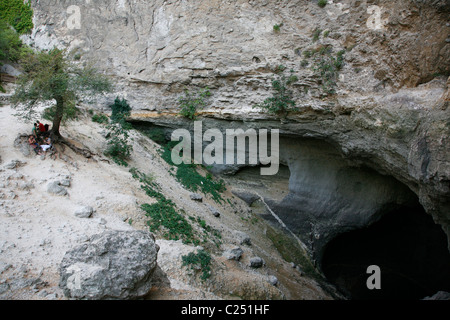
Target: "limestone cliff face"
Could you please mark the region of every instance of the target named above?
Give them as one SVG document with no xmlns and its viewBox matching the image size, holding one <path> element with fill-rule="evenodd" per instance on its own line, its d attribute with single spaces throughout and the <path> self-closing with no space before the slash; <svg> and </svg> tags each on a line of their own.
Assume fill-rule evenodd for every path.
<svg viewBox="0 0 450 320">
<path fill-rule="evenodd" d="M 171 127 L 191 125 L 177 116 L 177 99 L 185 88 L 192 89 L 208 86 L 213 94 L 209 106 L 201 112 L 214 125 L 236 127 L 245 123 L 256 128 L 279 128 L 282 136 L 293 137 L 299 141 L 306 138 L 324 141 L 333 147 L 334 159 L 340 163 L 328 167 L 333 173 L 344 172 L 335 168 L 368 167 L 379 175 L 371 180 L 370 174 L 359 180 L 373 186 L 381 182 L 381 175 L 391 176 L 418 196 L 420 202 L 450 236 L 450 215 L 449 92 L 450 40 L 449 1 L 405 0 L 399 1 L 353 0 L 331 1 L 322 9 L 313 1 L 302 0 L 294 1 L 236 1 L 216 0 L 209 1 L 79 0 L 41 0 L 31 2 L 35 12 L 35 28 L 28 41 L 39 48 L 66 47 L 77 60 L 95 62 L 98 67 L 117 80 L 117 91 L 107 99 L 111 99 L 118 94 L 126 98 L 133 108 L 133 118 Z M 271 80 L 280 64 L 300 79 L 293 85 L 294 96 L 299 110 L 283 120 L 251 107 L 272 95 Z M 324 52 L 335 58 L 339 51 L 344 52 L 344 65 L 335 75 L 334 94 L 324 94 L 324 83 L 315 69 L 313 53 Z M 286 162 L 291 170 L 290 197 L 294 198 L 306 190 L 305 184 L 315 182 L 313 175 L 306 177 L 302 172 L 308 167 L 299 155 Z M 374 192 L 385 201 L 372 205 L 372 213 L 358 223 L 344 223 L 349 229 L 366 225 L 375 219 L 373 215 L 382 205 L 400 201 L 390 191 L 403 189 L 387 181 L 388 189 Z M 323 185 L 310 190 L 322 190 L 321 199 L 330 198 L 336 189 L 326 188 L 326 178 Z M 338 214 L 341 210 L 333 207 L 331 219 L 347 220 Z M 313 217 L 308 222 L 319 222 L 318 213 L 309 212 Z M 318 237 L 337 234 L 322 230 Z M 289 154 L 294 154 L 295 146 L 286 145 Z M 293 225 L 299 222 L 291 216 L 286 218 Z M 365 212 L 365 205 L 355 206 Z"/>
</svg>

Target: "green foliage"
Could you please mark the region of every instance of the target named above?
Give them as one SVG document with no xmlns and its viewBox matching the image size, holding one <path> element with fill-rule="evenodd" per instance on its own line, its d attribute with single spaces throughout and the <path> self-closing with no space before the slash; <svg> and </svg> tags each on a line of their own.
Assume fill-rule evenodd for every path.
<svg viewBox="0 0 450 320">
<path fill-rule="evenodd" d="M 28 33 L 32 30 L 33 26 L 33 21 L 32 23 L 33 15 L 33 11 L 29 2 L 26 3 L 22 0 L 0 0 L 0 19 L 6 21 L 10 25 L 20 34 Z"/>
<path fill-rule="evenodd" d="M 69 102 L 65 108 L 64 108 L 61 122 L 64 124 L 72 120 L 76 120 L 77 119 L 79 114 L 80 114 L 80 110 L 77 108 L 75 104 L 70 103 Z M 47 108 L 43 111 L 42 116 L 42 118 L 46 120 L 51 121 L 53 120 L 56 114 L 56 106 L 52 106 L 52 107 Z"/>
<path fill-rule="evenodd" d="M 283 26 L 283 23 L 279 23 L 281 24 L 276 24 L 273 26 L 273 30 L 276 32 L 279 32 L 281 27 Z"/>
<path fill-rule="evenodd" d="M 145 211 L 147 216 L 151 218 L 151 221 L 148 221 L 149 229 L 152 233 L 163 228 L 163 237 L 168 240 L 177 240 L 182 239 L 183 243 L 191 243 L 194 236 L 192 227 L 186 219 L 180 214 L 176 210 L 172 201 L 167 199 L 164 199 L 152 204 L 144 204 L 140 207 Z"/>
<path fill-rule="evenodd" d="M 207 252 L 203 250 L 198 250 L 196 253 L 191 252 L 187 255 L 182 256 L 182 266 L 190 266 L 191 270 L 198 270 L 202 271 L 201 279 L 205 281 L 211 276 L 211 255 Z"/>
<path fill-rule="evenodd" d="M 313 61 L 311 68 L 315 75 L 319 80 L 323 91 L 326 95 L 330 95 L 335 93 L 336 82 L 338 77 L 339 72 L 344 65 L 344 58 L 345 50 L 341 50 L 336 53 L 336 56 L 333 55 L 333 50 L 331 46 L 327 45 L 323 45 L 313 50 L 305 50 L 304 53 L 305 59 L 301 62 L 301 66 L 306 66 L 310 63 L 306 60 L 312 57 Z"/>
<path fill-rule="evenodd" d="M 323 31 L 320 29 L 316 29 L 313 33 L 313 42 L 318 41 L 321 33 Z"/>
<path fill-rule="evenodd" d="M 226 190 L 226 188 L 223 180 L 216 181 L 212 179 L 212 175 L 206 175 L 206 177 L 202 176 L 197 170 L 197 166 L 194 164 L 186 164 L 182 163 L 176 166 L 177 168 L 175 176 L 180 183 L 187 189 L 193 192 L 201 191 L 205 194 L 208 194 L 212 196 L 212 199 L 219 203 L 224 201 L 220 194 Z M 174 165 L 171 159 L 171 151 L 173 147 L 179 143 L 178 141 L 172 141 L 167 144 L 160 150 L 161 156 L 169 165 Z"/>
<path fill-rule="evenodd" d="M 222 202 L 223 199 L 220 194 L 226 190 L 223 180 L 215 181 L 210 178 L 203 176 L 197 172 L 196 165 L 192 164 L 186 164 L 182 163 L 177 166 L 176 177 L 179 182 L 190 191 L 195 192 L 199 190 L 205 194 L 210 194 L 213 200 L 217 202 Z"/>
<path fill-rule="evenodd" d="M 109 117 L 104 114 L 96 114 L 92 116 L 91 120 L 94 122 L 102 124 L 107 124 L 109 121 Z"/>
<path fill-rule="evenodd" d="M 299 246 L 297 240 L 280 229 L 276 229 L 270 226 L 266 226 L 266 237 L 273 243 L 277 250 L 285 260 L 289 262 L 293 262 L 297 265 L 300 265 L 303 272 L 317 280 L 321 279 L 322 277 L 318 272 L 311 261 L 307 252 L 303 248 Z"/>
<path fill-rule="evenodd" d="M 129 135 L 127 130 L 123 128 L 119 123 L 113 123 L 108 126 L 109 133 L 107 134 L 108 144 L 107 142 L 108 147 L 104 152 L 107 156 L 111 157 L 117 164 L 124 166 L 128 166 L 127 161 L 131 154 L 133 147 L 128 143 Z"/>
<path fill-rule="evenodd" d="M 283 66 L 279 66 L 277 79 L 272 79 L 272 87 L 275 91 L 272 97 L 266 99 L 260 104 L 254 106 L 254 108 L 261 108 L 266 110 L 270 113 L 287 116 L 288 112 L 297 110 L 295 103 L 293 99 L 293 92 L 287 87 L 289 86 L 297 81 L 298 81 L 298 77 L 293 74 L 293 70 L 291 70 L 291 75 L 287 77 L 281 72 L 285 69 Z"/>
<path fill-rule="evenodd" d="M 327 0 L 318 0 L 317 5 L 318 3 L 318 6 L 322 8 L 326 6 L 327 4 Z"/>
<path fill-rule="evenodd" d="M 19 34 L 13 29 L 9 26 L 7 22 L 0 18 L 0 61 L 4 61 L 17 62 L 25 55 L 30 52 L 32 52 L 30 48 L 23 44 L 19 37 Z M 2 87 L 0 81 L 0 91 L 5 92 L 4 88 Z M 0 62 L 0 66 L 3 64 Z"/>
<path fill-rule="evenodd" d="M 80 67 L 76 64 L 67 58 L 65 51 L 55 48 L 49 51 L 43 51 L 36 53 L 28 52 L 20 61 L 23 71 L 17 82 L 18 86 L 11 100 L 15 107 L 22 109 L 22 116 L 26 118 L 31 118 L 37 102 L 45 102 L 53 100 L 57 101 L 53 122 L 52 130 L 55 135 L 59 135 L 59 127 L 64 113 L 64 109 L 71 105 L 75 105 L 77 99 L 79 94 L 83 94 L 83 98 L 86 100 L 98 93 L 109 92 L 112 86 L 108 79 L 99 73 L 93 68 L 88 66 L 84 67 Z"/>
<path fill-rule="evenodd" d="M 339 51 L 336 55 L 336 57 L 333 57 L 331 47 L 322 47 L 317 53 L 314 57 L 314 61 L 312 69 L 314 72 L 320 79 L 323 91 L 328 95 L 330 94 L 334 94 L 339 71 L 342 69 L 344 62 L 344 58 L 343 56 L 345 52 L 344 50 Z"/>
<path fill-rule="evenodd" d="M 130 107 L 125 99 L 116 98 L 114 103 L 111 107 L 113 111 L 111 118 L 111 123 L 106 126 L 108 132 L 106 136 L 109 145 L 105 151 L 105 155 L 110 156 L 118 165 L 128 166 L 127 161 L 130 156 L 133 149 L 132 145 L 129 144 L 129 130 L 133 127 L 128 123 L 126 122 L 125 117 L 129 115 Z"/>
<path fill-rule="evenodd" d="M 116 163 L 119 165 L 127 167 L 128 166 L 127 159 L 129 158 L 130 154 L 130 147 L 127 142 L 126 139 L 122 138 L 112 138 L 108 143 L 108 147 L 105 151 L 105 155 L 111 157 L 114 161 Z"/>
<path fill-rule="evenodd" d="M 210 92 L 208 87 L 197 90 L 197 91 L 193 93 L 185 89 L 184 96 L 178 99 L 180 109 L 180 115 L 195 121 L 197 111 L 205 106 L 207 102 L 206 99 L 211 96 L 211 92 Z"/>
<path fill-rule="evenodd" d="M 141 129 L 140 132 L 141 132 L 155 142 L 159 144 L 164 144 L 167 142 L 165 134 L 164 129 L 158 127 L 154 127 L 154 128 Z"/>
<path fill-rule="evenodd" d="M 154 177 L 152 175 L 148 175 L 140 172 L 135 168 L 130 168 L 129 172 L 132 174 L 132 177 L 138 180 L 143 183 L 147 186 L 152 186 L 156 187 L 157 186 L 154 181 Z"/>
<path fill-rule="evenodd" d="M 11 28 L 10 28 L 6 22 L 0 19 L 0 61 L 3 60 L 14 62 L 18 62 L 21 57 L 32 50 L 23 44 L 19 37 L 19 34 Z"/>
<path fill-rule="evenodd" d="M 130 172 L 134 178 L 139 180 L 142 183 L 141 188 L 145 191 L 148 196 L 157 200 L 157 202 L 152 204 L 144 204 L 140 207 L 146 212 L 146 216 L 151 219 L 147 222 L 150 232 L 161 231 L 164 238 L 168 240 L 177 240 L 181 239 L 186 245 L 191 243 L 198 244 L 199 242 L 196 238 L 192 227 L 186 219 L 177 211 L 175 203 L 163 195 L 159 186 L 152 177 L 139 172 L 136 168 L 131 168 Z"/>
<path fill-rule="evenodd" d="M 205 234 L 210 233 L 215 236 L 212 239 L 212 241 L 217 245 L 215 246 L 220 247 L 221 241 L 221 235 L 219 231 L 213 228 L 206 223 L 206 221 L 197 217 L 197 222 L 203 230 Z M 196 219 L 190 217 L 192 221 Z"/>
<path fill-rule="evenodd" d="M 304 54 L 305 59 L 309 59 L 313 54 L 314 53 L 310 50 L 306 50 L 303 52 L 303 56 Z"/>
<path fill-rule="evenodd" d="M 116 98 L 113 105 L 109 105 L 112 110 L 111 119 L 113 122 L 123 122 L 127 116 L 128 117 L 130 114 L 131 108 L 126 100 L 122 98 L 116 97 Z"/>
<path fill-rule="evenodd" d="M 172 161 L 171 152 L 174 146 L 175 147 L 179 142 L 177 141 L 171 141 L 166 144 L 160 149 L 160 154 L 163 160 L 165 160 L 169 165 L 173 166 L 175 165 Z"/>
</svg>

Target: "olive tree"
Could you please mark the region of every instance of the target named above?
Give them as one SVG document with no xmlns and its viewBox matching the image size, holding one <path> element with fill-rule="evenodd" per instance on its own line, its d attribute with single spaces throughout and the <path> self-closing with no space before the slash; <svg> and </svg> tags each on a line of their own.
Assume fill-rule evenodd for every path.
<svg viewBox="0 0 450 320">
<path fill-rule="evenodd" d="M 96 71 L 93 67 L 85 66 L 80 66 L 79 63 L 70 60 L 65 50 L 55 48 L 51 50 L 27 54 L 21 61 L 21 65 L 23 69 L 23 74 L 18 78 L 16 90 L 11 100 L 15 108 L 22 111 L 21 115 L 27 118 L 31 117 L 38 102 L 47 102 L 52 101 L 56 103 L 51 132 L 53 136 L 56 140 L 61 139 L 60 128 L 65 109 L 69 106 L 74 104 L 81 95 L 92 96 L 110 91 L 112 86 L 109 80 L 103 75 Z"/>
</svg>

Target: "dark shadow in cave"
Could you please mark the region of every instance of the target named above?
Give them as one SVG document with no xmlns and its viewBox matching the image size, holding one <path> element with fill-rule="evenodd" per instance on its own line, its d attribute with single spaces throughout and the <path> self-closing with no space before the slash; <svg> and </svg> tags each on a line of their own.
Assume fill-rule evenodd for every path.
<svg viewBox="0 0 450 320">
<path fill-rule="evenodd" d="M 367 228 L 353 231 L 340 235 L 330 242 L 325 249 L 322 261 L 322 270 L 328 280 L 336 285 L 344 294 L 353 299 L 420 299 L 434 294 L 439 291 L 445 291 L 450 292 L 450 254 L 447 247 L 447 237 L 439 225 L 435 224 L 431 216 L 426 214 L 422 206 L 418 205 L 413 208 L 403 207 L 390 212 L 385 215 L 377 222 Z M 371 274 L 366 273 L 369 265 L 376 265 L 380 267 L 381 273 L 381 289 L 368 289 L 366 283 Z"/>
</svg>

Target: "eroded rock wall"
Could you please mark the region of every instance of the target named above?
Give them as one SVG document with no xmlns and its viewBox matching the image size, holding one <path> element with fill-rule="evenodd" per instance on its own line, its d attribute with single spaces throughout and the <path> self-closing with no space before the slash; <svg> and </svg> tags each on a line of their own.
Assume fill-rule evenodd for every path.
<svg viewBox="0 0 450 320">
<path fill-rule="evenodd" d="M 334 147 L 349 167 L 365 166 L 383 175 L 391 176 L 414 192 L 425 209 L 450 236 L 450 158 L 448 144 L 450 130 L 448 105 L 449 93 L 447 78 L 450 64 L 449 17 L 450 7 L 448 1 L 406 0 L 401 1 L 369 0 L 329 1 L 323 9 L 314 1 L 234 1 L 216 0 L 212 1 L 74 0 L 43 0 L 31 2 L 35 12 L 35 29 L 27 41 L 42 49 L 56 45 L 67 48 L 73 57 L 81 62 L 94 61 L 99 68 L 115 78 L 117 84 L 115 92 L 106 98 L 110 103 L 117 94 L 127 99 L 132 107 L 134 120 L 146 121 L 170 127 L 191 126 L 189 122 L 178 117 L 177 99 L 185 88 L 192 90 L 207 85 L 213 93 L 208 105 L 201 113 L 212 124 L 222 128 L 247 123 L 256 128 L 279 128 L 281 135 L 299 138 L 312 138 L 325 141 Z M 280 64 L 300 79 L 293 85 L 294 99 L 300 110 L 282 119 L 251 107 L 272 95 L 271 80 Z M 344 63 L 335 80 L 335 94 L 329 95 L 323 92 L 323 82 L 314 69 L 314 61 L 307 58 L 307 52 L 317 52 L 327 47 L 333 56 L 344 49 Z M 300 171 L 291 170 L 292 176 L 302 179 Z M 292 178 L 292 185 L 299 184 Z"/>
</svg>

